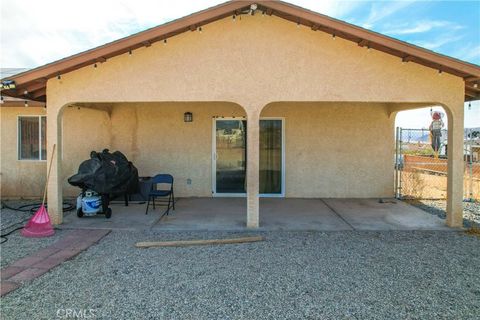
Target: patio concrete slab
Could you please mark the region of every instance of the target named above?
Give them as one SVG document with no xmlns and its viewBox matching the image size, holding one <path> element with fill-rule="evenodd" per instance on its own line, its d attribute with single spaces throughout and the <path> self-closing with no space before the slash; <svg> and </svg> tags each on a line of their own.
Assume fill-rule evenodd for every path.
<svg viewBox="0 0 480 320">
<path fill-rule="evenodd" d="M 402 201 L 391 200 L 380 203 L 378 199 L 312 199 L 290 198 L 261 198 L 260 203 L 260 230 L 306 230 L 329 231 L 356 230 L 456 230 L 447 227 L 442 219 L 427 213 Z M 149 214 L 145 215 L 146 204 L 131 203 L 127 208 L 123 203 L 111 204 L 113 212 L 111 219 L 107 219 L 102 215 L 91 217 L 78 218 L 75 213 L 69 214 L 61 228 L 86 229 L 143 230 L 152 228 L 156 230 L 169 231 L 229 231 L 246 230 L 246 198 L 180 198 L 176 203 L 176 211 L 171 211 L 169 216 L 160 217 L 166 208 L 158 206 L 156 210 L 149 210 Z"/>
<path fill-rule="evenodd" d="M 176 203 L 176 210 L 170 212 L 170 215 L 164 217 L 152 228 L 156 229 L 169 231 L 186 230 L 243 230 L 246 226 L 246 198 L 181 198 Z"/>
<path fill-rule="evenodd" d="M 288 199 L 282 198 L 264 198 L 260 200 L 260 225 L 262 229 L 269 230 L 306 230 L 333 231 L 352 230 L 352 227 L 334 212 L 320 199 L 308 199 L 292 198 Z"/>
<path fill-rule="evenodd" d="M 63 229 L 101 229 L 124 230 L 139 230 L 148 229 L 158 221 L 165 208 L 163 207 L 159 207 L 155 210 L 149 210 L 148 215 L 145 215 L 146 204 L 142 203 L 140 204 L 132 202 L 127 207 L 122 202 L 110 204 L 110 208 L 112 209 L 112 215 L 110 219 L 106 219 L 105 215 L 101 214 L 93 216 L 78 218 L 75 212 L 73 212 L 65 216 L 62 226 Z"/>
<path fill-rule="evenodd" d="M 376 231 L 387 230 L 456 230 L 446 226 L 444 220 L 423 211 L 404 202 L 396 200 L 390 200 L 379 202 L 379 199 L 322 199 L 326 204 L 356 230 L 372 230 Z"/>
</svg>

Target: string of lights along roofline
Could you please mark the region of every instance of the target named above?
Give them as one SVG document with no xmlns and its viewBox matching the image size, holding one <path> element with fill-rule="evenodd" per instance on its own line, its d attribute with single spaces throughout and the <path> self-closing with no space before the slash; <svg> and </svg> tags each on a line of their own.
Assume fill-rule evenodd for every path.
<svg viewBox="0 0 480 320">
<path fill-rule="evenodd" d="M 234 23 L 238 15 L 240 20 L 242 15 L 255 15 L 259 6 L 255 3 L 250 5 L 249 11 L 239 12 L 237 10 L 233 12 L 232 19 Z M 368 52 L 370 52 L 372 48 L 370 42 L 367 42 L 367 45 L 361 45 L 366 47 Z M 401 61 L 403 65 L 407 63 L 411 60 L 406 58 L 404 56 Z M 199 33 L 203 32 L 202 26 L 198 26 L 196 29 Z M 332 40 L 336 40 L 337 35 L 333 31 L 331 35 L 332 36 Z M 133 56 L 133 50 L 129 49 L 127 52 L 129 56 Z M 164 46 L 166 46 L 168 42 L 168 37 L 163 39 Z M 438 76 L 442 75 L 443 71 L 440 67 L 438 70 Z M 264 8 L 261 12 L 263 18 L 267 12 Z M 300 28 L 301 24 L 301 20 L 297 20 L 297 28 Z M 96 70 L 98 66 L 97 62 L 94 62 L 93 66 Z M 57 79 L 61 81 L 61 74 L 57 74 Z M 152 44 L 148 41 L 146 46 L 144 47 L 148 47 Z M 478 83 L 474 83 L 474 88 L 478 87 Z M 273 10 L 269 13 L 270 17 L 273 13 Z M 312 32 L 317 30 L 312 27 Z M 103 63 L 107 61 L 107 59 L 104 59 Z M 358 43 L 360 46 L 360 42 L 365 41 L 363 40 Z M 3 104 L 3 97 L 2 102 Z"/>
</svg>

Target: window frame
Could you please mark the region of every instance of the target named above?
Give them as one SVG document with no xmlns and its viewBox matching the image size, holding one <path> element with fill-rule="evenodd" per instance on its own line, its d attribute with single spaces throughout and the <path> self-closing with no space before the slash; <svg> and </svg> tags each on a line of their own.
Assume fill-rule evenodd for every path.
<svg viewBox="0 0 480 320">
<path fill-rule="evenodd" d="M 42 118 L 45 118 L 45 131 L 47 128 L 47 119 L 46 115 L 17 115 L 17 130 L 16 134 L 17 138 L 17 161 L 36 162 L 46 162 L 47 155 L 45 153 L 45 159 L 42 159 L 43 154 L 42 151 Z M 20 147 L 21 139 L 20 122 L 21 118 L 36 118 L 38 119 L 39 131 L 38 130 L 39 137 L 38 142 L 39 140 L 39 158 L 37 159 L 22 159 L 21 156 L 21 145 Z M 45 136 L 45 144 L 47 139 L 46 134 Z"/>
</svg>

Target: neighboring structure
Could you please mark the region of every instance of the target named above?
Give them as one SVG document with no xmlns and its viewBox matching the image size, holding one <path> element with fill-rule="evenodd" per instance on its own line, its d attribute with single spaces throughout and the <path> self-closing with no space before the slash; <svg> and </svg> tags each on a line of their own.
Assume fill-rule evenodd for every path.
<svg viewBox="0 0 480 320">
<path fill-rule="evenodd" d="M 66 184 L 66 178 L 75 172 L 80 162 L 88 157 L 90 150 L 110 149 L 123 151 L 137 166 L 142 177 L 165 171 L 175 176 L 176 196 L 247 196 L 247 226 L 259 226 L 259 195 L 282 197 L 346 197 L 365 198 L 393 196 L 394 120 L 398 111 L 442 104 L 448 116 L 449 138 L 447 224 L 454 227 L 462 225 L 463 147 L 463 100 L 479 99 L 480 67 L 435 53 L 280 1 L 232 1 L 9 78 L 17 83 L 17 88 L 3 94 L 47 102 L 47 160 L 54 144 L 58 146 L 48 190 L 49 213 L 55 223 L 62 223 L 61 206 L 63 195 L 72 195 L 77 191 Z M 24 181 L 31 169 L 47 170 L 45 161 L 24 162 L 11 155 L 19 155 L 12 129 L 12 123 L 28 109 L 2 107 L 2 196 L 40 195 L 41 178 Z M 29 108 L 27 114 L 44 115 L 44 110 Z"/>
</svg>

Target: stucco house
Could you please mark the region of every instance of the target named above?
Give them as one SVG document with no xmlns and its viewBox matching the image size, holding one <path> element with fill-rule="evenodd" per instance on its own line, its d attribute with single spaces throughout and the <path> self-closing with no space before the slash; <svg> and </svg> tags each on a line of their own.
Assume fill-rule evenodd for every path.
<svg viewBox="0 0 480 320">
<path fill-rule="evenodd" d="M 462 222 L 463 153 L 464 101 L 479 99 L 480 67 L 446 56 L 280 1 L 231 1 L 49 64 L 3 79 L 15 81 L 16 89 L 2 90 L 2 95 L 20 98 L 20 105 L 4 102 L 1 108 L 1 197 L 32 197 L 40 195 L 53 145 L 57 145 L 48 192 L 49 212 L 55 224 L 62 223 L 61 205 L 64 196 L 76 195 L 77 190 L 66 183 L 66 178 L 76 172 L 80 162 L 88 157 L 91 150 L 109 149 L 122 151 L 138 168 L 141 176 L 150 176 L 160 172 L 169 173 L 175 177 L 175 193 L 179 197 L 245 196 L 247 203 L 246 221 L 248 227 L 259 227 L 259 196 L 315 198 L 360 198 L 393 197 L 394 119 L 398 111 L 435 105 L 442 105 L 448 115 L 448 191 L 447 222 L 448 226 L 460 226 Z M 41 104 L 26 107 L 21 103 L 26 98 Z"/>
</svg>

